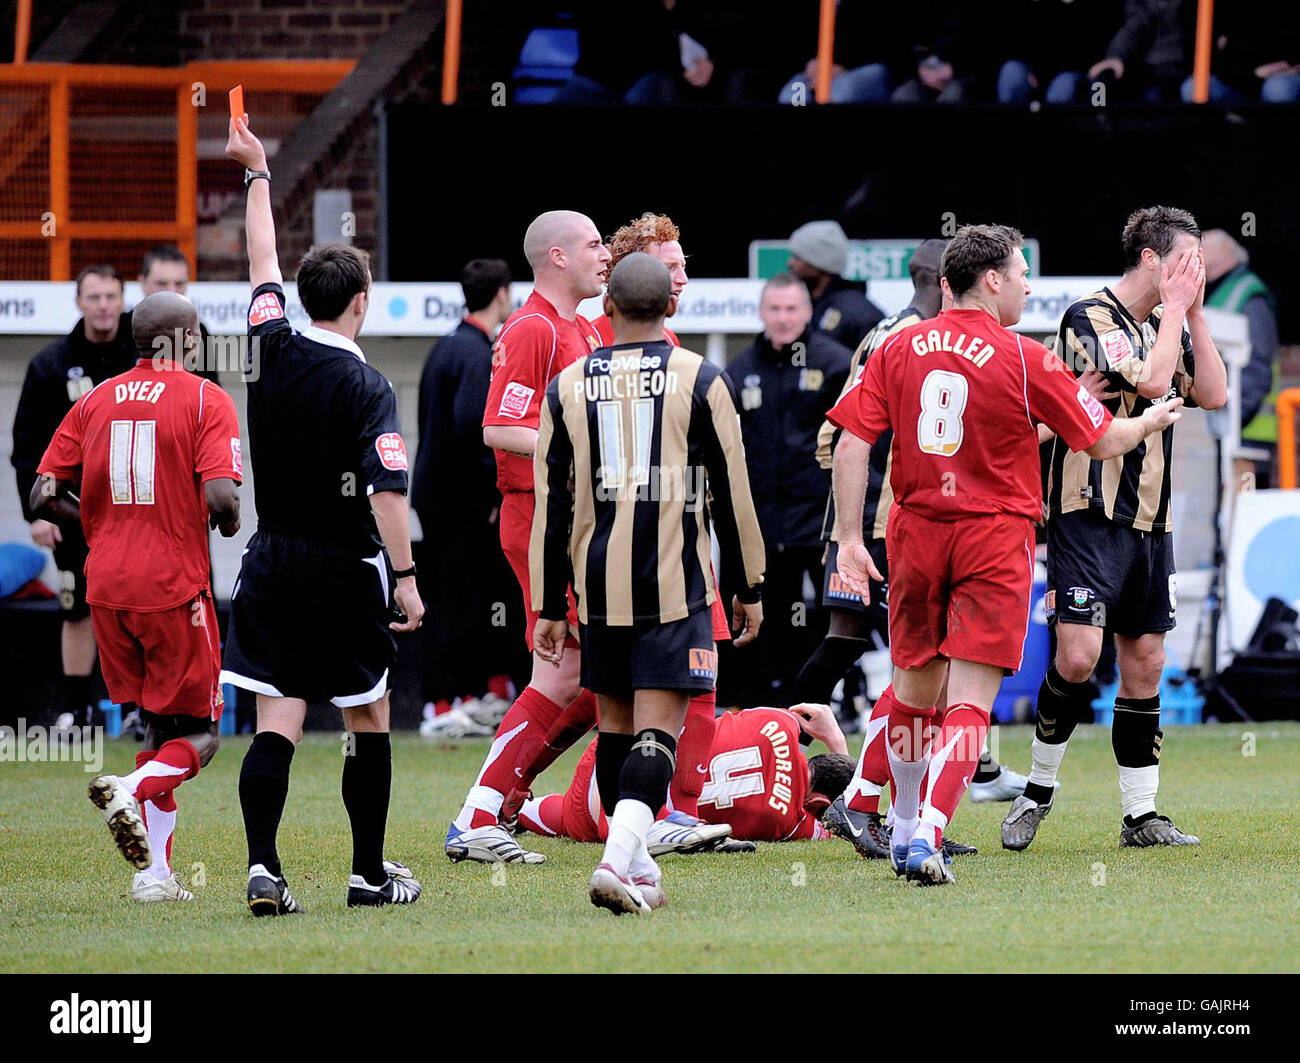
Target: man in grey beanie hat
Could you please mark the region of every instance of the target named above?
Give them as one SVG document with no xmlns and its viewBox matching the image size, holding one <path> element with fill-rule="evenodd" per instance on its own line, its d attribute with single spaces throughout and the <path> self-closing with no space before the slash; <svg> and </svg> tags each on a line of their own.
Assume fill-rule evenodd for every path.
<svg viewBox="0 0 1300 1063">
<path fill-rule="evenodd" d="M 790 251 L 787 269 L 808 287 L 813 304 L 813 327 L 829 335 L 843 346 L 854 350 L 862 339 L 884 316 L 883 312 L 866 298 L 865 285 L 844 280 L 843 275 L 847 262 L 848 240 L 840 225 L 832 220 L 810 221 L 796 229 L 789 239 Z"/>
</svg>

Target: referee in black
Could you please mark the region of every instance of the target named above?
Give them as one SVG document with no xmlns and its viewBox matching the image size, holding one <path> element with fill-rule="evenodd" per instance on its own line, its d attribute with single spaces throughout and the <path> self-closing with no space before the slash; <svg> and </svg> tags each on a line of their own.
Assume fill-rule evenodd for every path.
<svg viewBox="0 0 1300 1063">
<path fill-rule="evenodd" d="M 765 555 L 751 491 L 734 396 L 725 375 L 698 355 L 663 340 L 663 320 L 673 287 L 667 267 L 651 255 L 639 252 L 626 256 L 611 272 L 604 306 L 613 324 L 615 342 L 566 368 L 549 385 L 542 407 L 534 470 L 536 501 L 530 548 L 531 585 L 539 615 L 534 634 L 537 656 L 558 665 L 568 636 L 566 587 L 572 583 L 579 611 L 583 685 L 598 696 L 600 726 L 594 776 L 610 826 L 606 848 L 589 886 L 592 903 L 619 913 L 646 912 L 664 903 L 660 871 L 646 849 L 645 835 L 665 800 L 675 769 L 676 746 L 691 694 L 713 689 L 717 663 L 710 608 L 717 593 L 710 560 L 710 516 L 719 540 L 737 646 L 751 641 L 762 623 L 760 593 Z"/>
<path fill-rule="evenodd" d="M 424 609 L 416 588 L 409 536 L 406 455 L 391 385 L 354 343 L 367 311 L 370 277 L 366 253 L 338 243 L 312 247 L 299 263 L 298 292 L 312 325 L 300 334 L 287 321 L 276 247 L 266 154 L 244 118 L 231 120 L 227 154 L 245 166 L 248 191 L 246 222 L 250 269 L 248 425 L 258 527 L 247 548 L 234 589 L 222 680 L 257 693 L 257 732 L 242 765 L 239 789 L 249 849 L 248 906 L 255 916 L 301 912 L 286 885 L 275 841 L 287 795 L 290 766 L 309 703 L 329 700 L 341 709 L 348 739 L 341 792 L 354 836 L 348 906 L 414 902 L 422 889 L 401 864 L 384 865 L 383 848 L 391 785 L 388 680 L 397 647 L 392 632 L 418 628 Z"/>
</svg>

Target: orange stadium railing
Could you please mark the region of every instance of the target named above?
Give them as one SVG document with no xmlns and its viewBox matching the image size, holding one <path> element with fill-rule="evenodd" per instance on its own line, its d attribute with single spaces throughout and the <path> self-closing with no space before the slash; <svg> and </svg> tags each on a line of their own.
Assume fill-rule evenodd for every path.
<svg viewBox="0 0 1300 1063">
<path fill-rule="evenodd" d="M 26 63 L 0 66 L 0 280 L 71 280 L 77 267 L 98 261 L 135 260 L 152 244 L 174 242 L 194 263 L 198 217 L 199 128 L 202 120 L 211 134 L 225 135 L 228 90 L 240 82 L 251 91 L 320 97 L 332 90 L 355 66 L 354 60 L 260 61 L 202 61 L 175 68 Z"/>
<path fill-rule="evenodd" d="M 1300 388 L 1290 388 L 1279 392 L 1276 408 L 1278 420 L 1278 442 L 1279 484 L 1281 488 L 1292 489 L 1297 488 L 1297 441 L 1296 416 L 1300 408 Z"/>
</svg>

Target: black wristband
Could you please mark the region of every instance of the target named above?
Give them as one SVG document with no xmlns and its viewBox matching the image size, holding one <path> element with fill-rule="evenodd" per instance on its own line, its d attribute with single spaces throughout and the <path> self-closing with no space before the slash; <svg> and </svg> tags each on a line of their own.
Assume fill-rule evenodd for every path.
<svg viewBox="0 0 1300 1063">
<path fill-rule="evenodd" d="M 395 579 L 398 579 L 415 576 L 417 572 L 415 565 L 413 564 L 408 568 L 400 571 L 394 570 L 393 574 Z"/>
</svg>

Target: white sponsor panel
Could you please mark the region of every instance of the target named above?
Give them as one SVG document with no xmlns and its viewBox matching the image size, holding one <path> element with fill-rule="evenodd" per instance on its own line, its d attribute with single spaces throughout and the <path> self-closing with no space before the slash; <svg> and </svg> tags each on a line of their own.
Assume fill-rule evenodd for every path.
<svg viewBox="0 0 1300 1063">
<path fill-rule="evenodd" d="M 439 336 L 451 332 L 464 315 L 463 295 L 457 282 L 377 283 L 372 288 L 370 304 L 362 336 Z M 762 280 L 740 279 L 693 279 L 685 290 L 676 315 L 667 322 L 677 334 L 756 333 L 761 329 L 758 311 Z M 58 335 L 68 332 L 80 317 L 75 305 L 75 285 L 69 282 L 0 282 L 0 334 Z M 1078 277 L 1033 278 L 1032 291 L 1018 330 L 1035 334 L 1054 333 L 1068 304 L 1097 290 L 1110 278 Z M 192 282 L 186 295 L 195 303 L 204 324 L 214 333 L 244 333 L 248 318 L 251 290 L 246 283 Z M 890 315 L 907 306 L 913 290 L 908 280 L 872 281 L 869 297 Z M 286 315 L 294 328 L 305 328 L 309 322 L 292 283 L 285 283 Z M 585 300 L 578 311 L 591 321 L 602 314 L 602 300 L 598 297 Z M 530 283 L 516 282 L 510 291 L 517 307 L 532 291 Z M 131 308 L 143 298 L 137 282 L 126 284 L 126 305 Z"/>
</svg>

